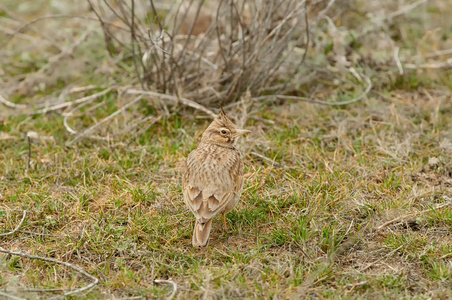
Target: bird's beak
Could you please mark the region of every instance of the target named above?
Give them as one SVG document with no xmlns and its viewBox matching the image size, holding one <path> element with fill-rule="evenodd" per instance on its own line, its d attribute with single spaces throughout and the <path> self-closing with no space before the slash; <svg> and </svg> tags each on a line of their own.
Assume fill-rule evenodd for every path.
<svg viewBox="0 0 452 300">
<path fill-rule="evenodd" d="M 234 137 L 237 137 L 251 132 L 250 130 L 242 129 L 237 129 L 237 131 L 234 135 Z"/>
</svg>

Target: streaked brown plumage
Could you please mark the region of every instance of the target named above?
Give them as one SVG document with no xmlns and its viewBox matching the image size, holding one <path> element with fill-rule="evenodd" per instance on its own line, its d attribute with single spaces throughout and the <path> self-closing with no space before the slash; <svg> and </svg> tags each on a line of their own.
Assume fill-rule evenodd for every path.
<svg viewBox="0 0 452 300">
<path fill-rule="evenodd" d="M 197 148 L 190 153 L 186 161 L 185 169 L 185 173 L 183 177 L 183 194 L 185 202 L 196 218 L 192 242 L 194 247 L 206 246 L 208 242 L 211 228 L 212 219 L 219 213 L 223 213 L 223 219 L 225 214 L 232 210 L 237 203 L 242 193 L 243 179 L 244 170 L 240 153 L 234 146 L 239 136 L 251 131 L 248 130 L 238 129 L 236 125 L 231 122 L 222 109 L 217 118 L 213 121 L 205 131 L 202 136 L 201 142 Z"/>
</svg>

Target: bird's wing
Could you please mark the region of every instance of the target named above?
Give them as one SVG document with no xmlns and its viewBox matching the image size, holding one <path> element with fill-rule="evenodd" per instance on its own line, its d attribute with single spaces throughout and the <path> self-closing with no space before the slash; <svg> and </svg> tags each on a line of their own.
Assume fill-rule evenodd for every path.
<svg viewBox="0 0 452 300">
<path fill-rule="evenodd" d="M 224 150 L 223 155 L 220 148 L 214 155 L 210 155 L 208 151 L 198 148 L 189 155 L 186 162 L 186 170 L 183 179 L 183 189 L 184 201 L 199 221 L 202 223 L 206 222 L 225 209 L 227 205 L 237 200 L 241 193 L 243 181 L 243 166 L 238 150 L 230 151 Z"/>
</svg>

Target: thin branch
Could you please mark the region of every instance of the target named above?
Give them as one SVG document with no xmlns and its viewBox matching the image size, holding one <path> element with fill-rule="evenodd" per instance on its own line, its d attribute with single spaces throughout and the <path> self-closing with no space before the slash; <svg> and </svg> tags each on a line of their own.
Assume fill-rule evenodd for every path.
<svg viewBox="0 0 452 300">
<path fill-rule="evenodd" d="M 337 0 L 330 0 L 329 2 L 321 12 L 319 12 L 311 27 L 315 29 L 319 20 L 323 18 L 336 1 Z"/>
<path fill-rule="evenodd" d="M 79 267 L 70 263 L 57 260 L 56 259 L 26 254 L 21 252 L 17 252 L 6 250 L 0 247 L 0 252 L 22 257 L 39 260 L 58 264 L 63 265 L 72 269 L 78 272 L 92 280 L 93 282 L 89 284 L 84 287 L 68 292 L 53 298 L 56 299 L 63 298 L 72 295 L 86 291 L 91 289 L 98 284 L 99 280 Z"/>
<path fill-rule="evenodd" d="M 10 235 L 14 233 L 20 228 L 24 221 L 26 217 L 26 209 L 25 211 L 24 209 L 22 218 L 21 220 L 14 230 L 11 231 L 6 233 L 0 234 L 0 237 L 2 237 Z"/>
<path fill-rule="evenodd" d="M 74 134 L 74 135 L 78 133 L 76 130 L 72 129 L 68 123 L 68 119 L 73 115 L 75 111 L 81 109 L 79 108 L 83 106 L 86 104 L 81 104 L 81 105 L 74 108 L 69 112 L 70 113 L 64 114 L 63 123 L 63 124 L 66 129 L 70 134 Z"/>
<path fill-rule="evenodd" d="M 440 259 L 443 259 L 448 258 L 452 256 L 452 252 L 448 253 L 440 257 Z"/>
<path fill-rule="evenodd" d="M 365 80 L 367 84 L 367 86 L 365 90 L 362 94 L 355 98 L 351 100 L 339 102 L 330 102 L 318 100 L 306 97 L 302 97 L 283 95 L 277 95 L 263 96 L 254 98 L 254 100 L 261 100 L 275 97 L 279 99 L 300 100 L 312 103 L 331 106 L 335 106 L 346 105 L 350 104 L 355 103 L 363 99 L 370 91 L 372 87 L 372 83 L 369 77 L 363 75 Z"/>
<path fill-rule="evenodd" d="M 110 92 L 113 88 L 114 87 L 108 87 L 102 91 L 91 95 L 89 96 L 83 97 L 76 100 L 55 105 L 35 111 L 31 114 L 44 114 L 48 112 L 64 108 L 75 104 L 79 104 L 85 102 L 93 101 L 100 97 L 104 96 L 105 95 Z"/>
<path fill-rule="evenodd" d="M 305 1 L 304 15 L 305 25 L 306 45 L 305 50 L 304 52 L 301 60 L 293 71 L 290 77 L 294 77 L 295 75 L 299 70 L 299 69 L 304 63 L 307 57 L 308 49 L 309 51 L 310 37 L 309 25 L 308 14 L 307 1 Z M 280 88 L 278 92 L 285 89 L 289 82 L 289 80 L 286 80 L 286 81 L 282 87 Z"/>
<path fill-rule="evenodd" d="M 89 30 L 85 32 L 84 33 L 84 34 L 69 47 L 65 49 L 64 48 L 61 52 L 54 56 L 48 59 L 48 63 L 39 69 L 36 73 L 42 73 L 47 70 L 63 58 L 72 54 L 78 46 L 84 42 L 93 31 L 94 30 Z"/>
<path fill-rule="evenodd" d="M 133 100 L 122 107 L 118 110 L 107 117 L 98 122 L 84 131 L 78 135 L 72 140 L 66 143 L 67 147 L 72 145 L 79 140 L 89 134 L 96 129 L 101 125 L 109 121 L 118 115 L 137 102 L 142 99 L 142 95 L 140 95 Z"/>
<path fill-rule="evenodd" d="M 403 67 L 400 61 L 399 54 L 400 48 L 398 47 L 396 47 L 394 51 L 394 59 L 398 68 L 400 76 L 401 75 L 405 74 L 404 73 Z"/>
<path fill-rule="evenodd" d="M 407 13 L 421 5 L 429 1 L 430 0 L 420 0 L 418 1 L 413 3 L 409 5 L 405 6 L 398 10 L 394 12 L 376 20 L 375 25 L 373 28 L 369 28 L 364 30 L 355 37 L 355 39 L 358 39 L 369 34 L 370 33 L 380 29 L 383 26 L 388 24 L 388 22 L 392 21 L 392 19 L 401 15 L 407 14 Z"/>
<path fill-rule="evenodd" d="M 25 300 L 27 299 L 11 295 L 4 292 L 0 291 L 0 296 L 4 297 L 6 297 L 1 299 L 5 299 L 20 300 Z"/>
<path fill-rule="evenodd" d="M 17 109 L 25 109 L 29 106 L 21 104 L 16 104 L 12 102 L 11 102 L 5 98 L 0 94 L 0 103 L 1 103 L 9 107 Z"/>
<path fill-rule="evenodd" d="M 76 86 L 69 89 L 68 92 L 70 94 L 74 93 L 83 92 L 90 90 L 96 89 L 98 87 L 95 85 L 89 85 L 87 86 Z"/>
<path fill-rule="evenodd" d="M 295 169 L 291 167 L 284 164 L 279 163 L 275 161 L 274 160 L 264 156 L 258 153 L 254 152 L 250 152 L 250 154 L 260 158 L 271 163 L 271 164 L 279 167 L 283 167 L 291 169 Z"/>
<path fill-rule="evenodd" d="M 187 48 L 188 50 L 188 47 L 190 40 L 192 36 L 193 31 L 196 25 L 196 21 L 198 20 L 199 15 L 201 11 L 202 6 L 205 0 L 200 0 L 194 17 L 193 22 L 190 27 L 187 33 L 187 38 L 181 52 L 177 55 L 179 55 L 178 59 L 176 59 L 176 62 L 179 63 L 181 58 L 184 56 L 184 53 Z M 191 8 L 188 8 L 187 11 L 188 13 L 188 10 Z"/>
<path fill-rule="evenodd" d="M 404 64 L 404 67 L 408 69 L 447 69 L 452 68 L 452 59 L 449 59 L 444 62 L 437 62 L 422 64 L 418 65 L 414 64 Z"/>
<path fill-rule="evenodd" d="M 174 282 L 170 280 L 164 280 L 158 279 L 153 281 L 156 283 L 172 284 L 171 285 L 173 286 L 173 290 L 171 294 L 169 295 L 167 299 L 170 300 L 174 297 L 177 291 L 177 284 Z"/>
<path fill-rule="evenodd" d="M 28 170 L 30 169 L 31 155 L 31 139 L 30 135 L 27 135 L 28 147 L 28 154 L 27 169 Z"/>
<path fill-rule="evenodd" d="M 35 43 L 40 43 L 44 42 L 50 46 L 57 48 L 58 50 L 62 50 L 54 44 L 48 41 L 40 39 L 36 37 L 29 35 L 20 33 L 16 33 L 18 34 L 15 34 L 15 37 Z M 0 27 L 0 32 L 2 32 L 8 35 L 14 34 L 14 31 L 10 29 L 2 27 Z"/>
<path fill-rule="evenodd" d="M 20 291 L 23 292 L 29 292 L 40 293 L 57 292 L 71 291 L 74 289 L 62 288 L 58 288 L 54 289 L 25 289 Z"/>
<path fill-rule="evenodd" d="M 215 28 L 218 46 L 218 50 L 226 66 L 228 61 L 226 57 L 225 51 L 224 51 L 221 39 L 221 36 L 219 22 L 219 17 L 221 13 L 221 11 L 220 10 L 224 0 L 220 0 L 218 4 L 215 20 L 216 24 Z"/>
<path fill-rule="evenodd" d="M 17 29 L 13 32 L 9 33 L 9 36 L 7 40 L 2 42 L 1 46 L 0 44 L 0 49 L 7 45 L 10 40 L 15 36 L 30 26 L 36 23 L 44 20 L 53 19 L 64 19 L 71 18 L 88 20 L 93 21 L 98 21 L 98 19 L 93 17 L 86 16 L 82 16 L 63 14 L 55 14 L 53 15 L 48 15 L 36 18 L 37 19 L 32 20 L 29 22 L 24 24 Z M 107 22 L 103 21 L 106 23 L 111 26 L 118 28 L 124 31 L 127 31 L 127 29 L 117 25 L 115 23 L 111 22 Z M 52 46 L 54 46 L 53 43 Z"/>
<path fill-rule="evenodd" d="M 204 112 L 214 118 L 218 117 L 217 116 L 214 112 L 208 109 L 200 104 L 191 100 L 181 97 L 154 92 L 150 91 L 139 90 L 133 89 L 129 89 L 125 91 L 127 94 L 140 95 L 146 95 L 160 98 L 172 101 L 175 105 L 179 102 L 185 105 Z"/>
<path fill-rule="evenodd" d="M 395 17 L 405 14 L 423 4 L 429 1 L 430 0 L 420 0 L 418 1 L 413 3 L 409 5 L 407 5 L 396 11 L 392 13 L 385 17 L 386 20 L 389 20 Z"/>
<path fill-rule="evenodd" d="M 75 130 L 70 127 L 68 123 L 68 119 L 74 115 L 76 111 L 80 110 L 83 107 L 90 103 L 91 102 L 84 102 L 70 110 L 68 113 L 64 114 L 63 124 L 67 131 L 74 135 L 79 133 Z M 93 110 L 98 108 L 99 106 L 104 105 L 105 101 L 103 101 L 99 103 L 89 108 L 90 109 L 84 113 L 87 113 Z M 98 136 L 89 136 L 89 138 L 101 140 L 107 140 L 107 138 Z"/>
<path fill-rule="evenodd" d="M 425 56 L 427 58 L 431 58 L 439 56 L 447 55 L 452 54 L 452 49 L 444 49 L 446 50 L 441 50 L 430 53 Z"/>
<path fill-rule="evenodd" d="M 140 125 L 140 127 L 141 127 L 139 131 L 140 133 L 145 131 L 146 130 L 151 126 L 157 122 L 163 117 L 161 116 L 156 117 L 154 116 L 147 116 L 142 119 L 135 122 L 131 124 L 122 130 L 120 134 L 126 134 L 130 133 L 130 131 Z M 148 124 L 144 127 L 143 128 L 142 124 L 150 120 L 149 124 Z"/>
<path fill-rule="evenodd" d="M 98 279 L 77 266 L 69 263 L 50 258 L 43 257 L 32 255 L 26 254 L 21 252 L 17 252 L 6 250 L 0 247 L 0 252 L 27 258 L 40 260 L 60 264 L 68 267 L 80 273 L 93 280 L 91 284 L 79 289 L 73 290 L 55 298 L 62 298 L 91 289 L 98 283 Z M 23 211 L 23 216 L 20 222 L 16 228 L 12 231 L 4 234 L 0 234 L 0 237 L 6 236 L 14 233 L 20 228 L 24 221 L 26 216 L 26 210 Z M 4 296 L 7 296 L 14 299 L 14 298 L 7 294 Z"/>
<path fill-rule="evenodd" d="M 264 39 L 263 43 L 265 43 L 274 35 L 278 32 L 280 28 L 288 22 L 293 16 L 295 14 L 302 8 L 303 4 L 305 4 L 305 1 L 303 1 L 299 3 L 298 4 L 288 15 L 284 17 L 284 19 L 279 22 Z M 260 48 L 256 49 L 257 50 Z"/>
<path fill-rule="evenodd" d="M 395 249 L 390 252 L 384 256 L 371 263 L 370 263 L 358 271 L 362 272 L 368 269 L 372 266 L 386 258 L 390 256 L 402 248 L 404 246 L 402 243 L 402 245 Z"/>
<path fill-rule="evenodd" d="M 64 58 L 72 54 L 78 46 L 80 46 L 88 37 L 94 30 L 88 30 L 77 40 L 70 46 L 64 49 L 59 53 L 49 58 L 47 63 L 35 72 L 30 74 L 22 81 L 18 84 L 12 87 L 8 88 L 8 91 L 13 91 L 19 89 L 24 86 L 28 84 L 34 85 L 37 75 L 42 74 L 50 69 L 58 62 Z"/>
<path fill-rule="evenodd" d="M 131 0 L 131 23 L 130 27 L 131 43 L 131 48 L 133 59 L 133 64 L 135 69 L 135 73 L 138 75 L 140 82 L 142 88 L 144 89 L 145 87 L 144 82 L 143 80 L 144 76 L 140 76 L 140 72 L 138 67 L 136 51 L 135 47 L 136 45 L 135 44 L 137 41 L 135 30 L 135 1 Z M 143 63 L 140 59 L 141 65 L 143 65 Z"/>
<path fill-rule="evenodd" d="M 384 228 L 390 225 L 403 220 L 414 217 L 418 215 L 427 213 L 431 211 L 437 210 L 450 205 L 452 204 L 452 201 L 448 201 L 448 202 L 441 204 L 435 206 L 435 207 L 424 210 L 409 214 L 398 217 L 387 222 L 381 225 L 377 228 L 377 232 L 381 231 Z"/>
</svg>

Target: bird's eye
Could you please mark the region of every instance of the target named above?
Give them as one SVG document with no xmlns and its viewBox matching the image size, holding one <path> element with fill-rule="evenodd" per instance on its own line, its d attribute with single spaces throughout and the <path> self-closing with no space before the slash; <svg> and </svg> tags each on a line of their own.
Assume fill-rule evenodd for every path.
<svg viewBox="0 0 452 300">
<path fill-rule="evenodd" d="M 223 134 L 223 135 L 227 133 L 226 130 L 221 130 L 221 134 Z"/>
</svg>

